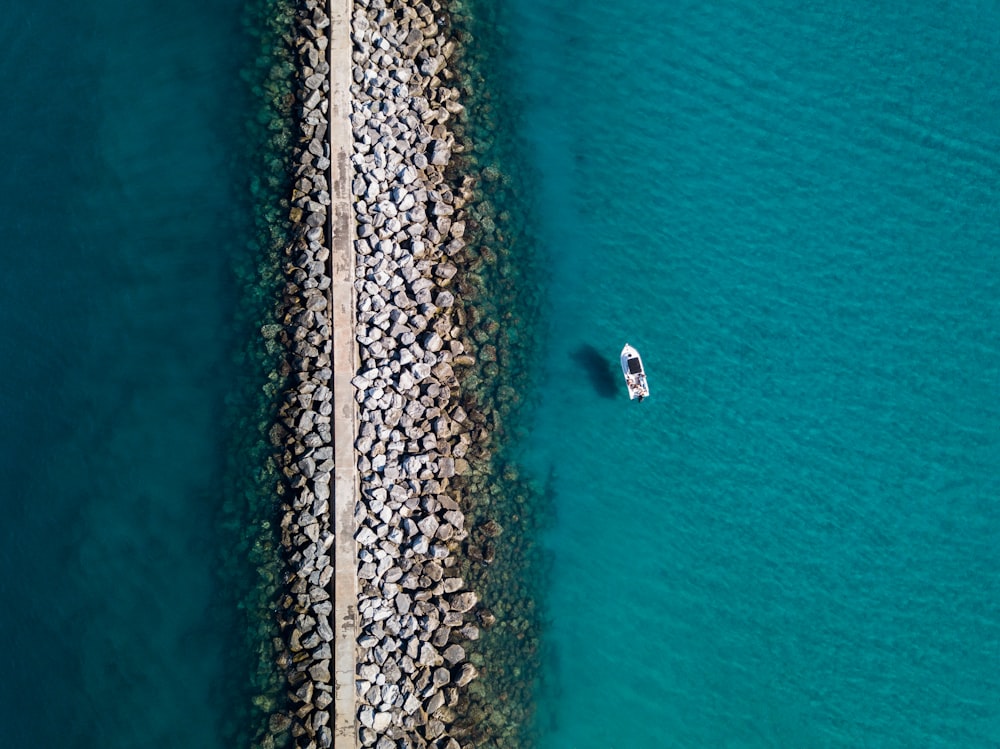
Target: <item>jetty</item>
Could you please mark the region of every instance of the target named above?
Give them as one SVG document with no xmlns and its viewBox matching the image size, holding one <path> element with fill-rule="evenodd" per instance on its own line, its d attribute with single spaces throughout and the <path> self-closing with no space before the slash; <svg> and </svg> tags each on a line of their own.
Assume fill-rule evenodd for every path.
<svg viewBox="0 0 1000 749">
<path fill-rule="evenodd" d="M 468 413 L 460 402 L 457 369 L 476 362 L 462 339 L 467 312 L 455 288 L 463 262 L 470 183 L 449 184 L 444 173 L 459 147 L 447 123 L 463 109 L 448 61 L 456 46 L 446 33 L 448 18 L 439 0 L 299 0 L 294 31 L 298 78 L 290 219 L 293 239 L 285 250 L 282 333 L 289 384 L 278 415 L 283 430 L 281 542 L 287 564 L 278 661 L 286 669 L 288 705 L 271 716 L 271 744 L 289 730 L 295 746 L 307 749 L 414 746 L 461 749 L 473 746 L 472 728 L 463 712 L 465 688 L 479 675 L 464 647 L 495 621 L 461 576 L 459 553 L 468 534 L 456 482 L 490 438 L 480 414 Z"/>
</svg>

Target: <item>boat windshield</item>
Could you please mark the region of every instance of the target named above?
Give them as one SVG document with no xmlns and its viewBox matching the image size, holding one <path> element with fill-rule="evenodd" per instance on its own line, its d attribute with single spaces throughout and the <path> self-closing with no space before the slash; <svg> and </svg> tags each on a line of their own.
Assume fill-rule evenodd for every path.
<svg viewBox="0 0 1000 749">
<path fill-rule="evenodd" d="M 640 360 L 637 358 L 628 358 L 628 369 L 630 374 L 640 374 L 642 370 Z"/>
</svg>

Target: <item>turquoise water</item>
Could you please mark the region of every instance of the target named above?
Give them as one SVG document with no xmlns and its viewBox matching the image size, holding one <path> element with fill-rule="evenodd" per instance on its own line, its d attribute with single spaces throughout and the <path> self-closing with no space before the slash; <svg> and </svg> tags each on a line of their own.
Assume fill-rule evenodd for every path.
<svg viewBox="0 0 1000 749">
<path fill-rule="evenodd" d="M 537 717 L 544 747 L 991 747 L 1000 744 L 1000 544 L 1000 406 L 998 166 L 1000 107 L 993 83 L 1000 56 L 998 11 L 982 5 L 844 4 L 809 10 L 792 3 L 512 2 L 499 13 L 506 63 L 497 71 L 532 172 L 546 303 L 544 373 L 566 385 L 532 395 L 524 457 L 552 506 L 546 535 L 545 664 Z M 245 627 L 228 592 L 250 582 L 216 579 L 215 567 L 244 542 L 219 520 L 239 463 L 229 431 L 252 371 L 232 358 L 246 343 L 235 276 L 254 240 L 246 189 L 252 169 L 239 136 L 251 106 L 238 75 L 246 64 L 239 3 L 101 1 L 82 10 L 73 4 L 10 8 L 0 22 L 6 157 L 0 180 L 4 272 L 0 276 L 3 517 L 0 633 L 5 647 L 0 746 L 221 748 L 246 727 Z M 643 351 L 654 395 L 642 405 L 626 403 L 616 358 L 626 339 Z"/>
<path fill-rule="evenodd" d="M 5 156 L 0 176 L 0 221 L 4 259 L 0 282 L 2 458 L 0 637 L 4 645 L 0 745 L 7 747 L 178 747 L 211 749 L 229 745 L 238 711 L 248 702 L 241 623 L 214 570 L 234 542 L 218 525 L 226 485 L 227 401 L 236 397 L 245 373 L 234 370 L 233 355 L 243 336 L 234 326 L 237 292 L 232 270 L 251 237 L 242 136 L 247 97 L 239 77 L 248 47 L 239 26 L 243 4 L 226 0 L 208 5 L 187 0 L 153 3 L 104 0 L 98 3 L 13 4 L 0 19 L 5 114 L 0 123 Z"/>
<path fill-rule="evenodd" d="M 1000 104 L 994 84 L 1000 61 L 1000 16 L 994 6 L 970 3 L 677 3 L 518 0 L 501 18 L 507 62 L 501 74 L 536 181 L 534 199 L 547 291 L 542 372 L 561 387 L 542 389 L 523 451 L 538 483 L 548 480 L 552 516 L 543 543 L 551 567 L 545 609 L 545 663 L 538 714 L 543 746 L 558 749 L 657 747 L 992 747 L 1000 745 L 1000 512 L 995 501 L 1000 489 L 1000 303 Z M 627 402 L 616 357 L 626 340 L 644 354 L 653 396 L 641 405 Z"/>
</svg>

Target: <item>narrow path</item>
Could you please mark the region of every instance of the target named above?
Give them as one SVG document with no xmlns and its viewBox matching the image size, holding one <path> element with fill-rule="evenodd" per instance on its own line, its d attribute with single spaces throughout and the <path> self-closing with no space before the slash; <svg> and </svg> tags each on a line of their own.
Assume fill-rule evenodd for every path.
<svg viewBox="0 0 1000 749">
<path fill-rule="evenodd" d="M 330 90 L 328 139 L 330 154 L 331 211 L 327 229 L 330 238 L 331 312 L 333 335 L 333 441 L 335 466 L 332 509 L 335 539 L 334 561 L 335 571 L 330 590 L 334 602 L 333 621 L 335 631 L 334 678 L 334 699 L 330 724 L 333 732 L 335 749 L 357 749 L 355 692 L 357 597 L 357 571 L 354 512 L 358 494 L 357 464 L 354 451 L 356 428 L 356 408 L 351 380 L 357 371 L 357 351 L 355 343 L 354 260 L 354 222 L 350 181 L 353 138 L 350 120 L 351 106 L 350 84 L 352 67 L 350 31 L 352 0 L 328 0 L 330 42 L 329 46 Z"/>
</svg>

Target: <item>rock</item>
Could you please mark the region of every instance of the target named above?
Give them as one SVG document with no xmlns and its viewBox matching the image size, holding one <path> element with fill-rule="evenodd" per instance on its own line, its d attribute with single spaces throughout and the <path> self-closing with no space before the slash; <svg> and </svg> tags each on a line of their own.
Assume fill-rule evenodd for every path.
<svg viewBox="0 0 1000 749">
<path fill-rule="evenodd" d="M 451 680 L 451 676 L 448 670 L 442 667 L 443 668 L 437 668 L 433 673 L 432 682 L 437 688 L 448 684 Z"/>
<path fill-rule="evenodd" d="M 450 478 L 456 475 L 456 464 L 455 459 L 449 456 L 443 456 L 437 460 L 437 475 L 441 478 Z"/>
<path fill-rule="evenodd" d="M 316 663 L 308 669 L 309 674 L 313 681 L 318 683 L 329 684 L 331 681 L 331 675 L 329 669 L 329 660 L 323 660 Z"/>
<path fill-rule="evenodd" d="M 455 276 L 458 272 L 458 268 L 451 262 L 445 262 L 447 263 L 442 263 L 436 266 L 434 270 L 434 275 L 439 278 L 445 280 L 449 280 Z"/>
<path fill-rule="evenodd" d="M 438 519 L 433 515 L 429 515 L 417 523 L 420 532 L 430 538 L 435 536 L 440 525 Z"/>
<path fill-rule="evenodd" d="M 438 166 L 444 166 L 448 164 L 451 157 L 451 150 L 445 142 L 441 140 L 434 140 L 432 148 L 432 152 L 430 158 L 430 164 Z"/>
<path fill-rule="evenodd" d="M 432 740 L 441 736 L 445 731 L 445 726 L 443 722 L 436 718 L 430 718 L 426 724 L 425 733 L 426 738 Z"/>
<path fill-rule="evenodd" d="M 425 350 L 433 352 L 439 352 L 443 347 L 443 340 L 436 332 L 432 331 L 425 336 L 421 342 L 422 345 Z"/>
<path fill-rule="evenodd" d="M 307 111 L 310 110 L 315 109 L 322 99 L 322 92 L 315 88 L 303 104 L 303 109 Z"/>
<path fill-rule="evenodd" d="M 421 556 L 427 554 L 430 548 L 430 544 L 429 539 L 425 536 L 419 533 L 410 546 L 414 553 Z"/>
<path fill-rule="evenodd" d="M 411 185 L 417 178 L 417 171 L 411 166 L 406 166 L 399 172 L 398 178 L 403 185 Z"/>
<path fill-rule="evenodd" d="M 329 726 L 323 725 L 317 730 L 317 739 L 319 746 L 324 749 L 328 749 L 332 746 L 333 740 L 333 736 Z"/>
<path fill-rule="evenodd" d="M 477 670 L 473 664 L 466 662 L 456 669 L 454 677 L 454 682 L 456 686 L 461 687 L 465 686 L 478 676 Z"/>
<path fill-rule="evenodd" d="M 268 729 L 271 734 L 278 734 L 288 730 L 292 723 L 291 719 L 287 714 L 280 712 L 274 713 L 270 716 Z"/>
<path fill-rule="evenodd" d="M 466 654 L 464 648 L 458 644 L 452 644 L 446 648 L 443 654 L 444 659 L 452 666 L 465 660 Z"/>
<path fill-rule="evenodd" d="M 418 362 L 413 365 L 412 370 L 412 374 L 414 378 L 418 382 L 425 379 L 431 375 L 431 366 L 423 362 Z"/>
<path fill-rule="evenodd" d="M 443 661 L 442 657 L 431 644 L 425 642 L 420 645 L 418 663 L 423 666 L 435 666 L 440 665 Z"/>
<path fill-rule="evenodd" d="M 301 703 L 310 703 L 312 699 L 314 687 L 312 682 L 308 680 L 294 692 L 294 696 L 297 701 Z"/>
<path fill-rule="evenodd" d="M 478 601 L 477 595 L 472 591 L 460 593 L 452 596 L 448 602 L 451 609 L 459 613 L 464 613 L 473 609 Z"/>
<path fill-rule="evenodd" d="M 408 211 L 416 205 L 416 201 L 414 197 L 411 193 L 406 193 L 399 201 L 396 206 L 399 211 L 402 212 Z"/>
<path fill-rule="evenodd" d="M 428 713 L 432 713 L 441 708 L 445 703 L 445 695 L 443 691 L 437 691 L 431 696 L 426 705 L 426 709 Z"/>
<path fill-rule="evenodd" d="M 374 715 L 371 726 L 371 728 L 377 733 L 384 733 L 392 723 L 392 715 L 388 712 L 379 712 Z"/>
<path fill-rule="evenodd" d="M 425 564 L 423 568 L 423 573 L 428 576 L 428 578 L 434 582 L 437 582 L 441 580 L 443 575 L 443 568 L 437 561 L 432 561 Z"/>
<path fill-rule="evenodd" d="M 407 714 L 412 715 L 420 709 L 421 703 L 415 695 L 411 694 L 406 697 L 402 707 Z"/>
<path fill-rule="evenodd" d="M 314 475 L 315 469 L 315 462 L 312 457 L 307 456 L 298 462 L 298 467 L 303 476 L 310 479 Z"/>
<path fill-rule="evenodd" d="M 324 642 L 332 642 L 334 638 L 334 634 L 325 616 L 321 615 L 317 617 L 317 626 L 316 633 Z"/>
<path fill-rule="evenodd" d="M 315 696 L 314 703 L 317 709 L 322 710 L 326 709 L 333 701 L 333 697 L 329 692 L 323 691 L 318 691 Z"/>
<path fill-rule="evenodd" d="M 496 521 L 491 519 L 481 525 L 477 530 L 485 536 L 492 538 L 498 537 L 502 534 L 503 530 L 502 526 Z"/>
</svg>

